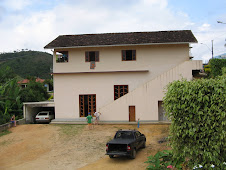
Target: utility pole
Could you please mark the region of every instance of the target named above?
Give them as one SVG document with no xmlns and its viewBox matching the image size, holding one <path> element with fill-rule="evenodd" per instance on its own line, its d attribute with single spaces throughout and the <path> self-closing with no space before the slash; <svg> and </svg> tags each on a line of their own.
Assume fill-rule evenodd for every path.
<svg viewBox="0 0 226 170">
<path fill-rule="evenodd" d="M 211 40 L 212 42 L 212 60 L 213 58 L 213 40 Z"/>
<path fill-rule="evenodd" d="M 214 53 L 213 50 L 213 41 L 215 40 L 211 40 L 212 44 L 212 48 L 211 48 L 207 45 L 203 43 L 199 43 L 203 45 L 204 45 L 211 51 L 212 55 L 212 60 L 213 58 Z"/>
</svg>

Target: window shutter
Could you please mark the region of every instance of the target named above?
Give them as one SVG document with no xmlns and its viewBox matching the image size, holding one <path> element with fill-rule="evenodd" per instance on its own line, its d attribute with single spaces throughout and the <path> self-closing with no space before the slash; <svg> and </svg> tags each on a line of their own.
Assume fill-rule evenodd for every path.
<svg viewBox="0 0 226 170">
<path fill-rule="evenodd" d="M 132 60 L 136 60 L 136 50 L 132 50 Z"/>
<path fill-rule="evenodd" d="M 98 62 L 99 62 L 99 51 L 95 51 L 95 61 Z"/>
<path fill-rule="evenodd" d="M 126 61 L 126 50 L 122 50 L 122 61 Z"/>
<path fill-rule="evenodd" d="M 89 52 L 87 50 L 85 53 L 85 62 L 89 62 Z"/>
</svg>

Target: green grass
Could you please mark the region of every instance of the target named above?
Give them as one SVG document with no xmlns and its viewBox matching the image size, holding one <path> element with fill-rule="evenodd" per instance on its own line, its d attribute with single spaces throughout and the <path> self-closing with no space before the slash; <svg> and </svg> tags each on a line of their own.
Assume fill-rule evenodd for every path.
<svg viewBox="0 0 226 170">
<path fill-rule="evenodd" d="M 1 132 L 0 133 L 0 137 L 11 133 L 11 131 L 5 130 Z"/>
<path fill-rule="evenodd" d="M 60 130 L 62 134 L 70 137 L 75 136 L 81 132 L 84 128 L 86 125 L 54 125 L 60 127 Z"/>
</svg>

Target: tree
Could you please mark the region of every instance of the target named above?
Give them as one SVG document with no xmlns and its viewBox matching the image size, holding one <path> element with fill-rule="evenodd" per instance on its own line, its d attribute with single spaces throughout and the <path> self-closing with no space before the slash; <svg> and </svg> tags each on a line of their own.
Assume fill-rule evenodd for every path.
<svg viewBox="0 0 226 170">
<path fill-rule="evenodd" d="M 47 90 L 52 91 L 53 91 L 53 79 L 46 79 L 44 82 L 44 84 L 48 84 L 49 85 L 49 89 Z"/>
<path fill-rule="evenodd" d="M 211 67 L 210 72 L 210 76 L 213 78 L 217 76 L 221 76 L 222 74 L 222 68 L 225 67 L 226 67 L 226 59 L 219 59 L 213 58 L 215 59 L 212 59 L 209 61 L 210 69 Z"/>
<path fill-rule="evenodd" d="M 16 77 L 16 75 L 13 71 L 9 66 L 3 66 L 5 67 L 1 67 L 0 70 L 0 85 L 5 83 L 10 80 Z"/>
<path fill-rule="evenodd" d="M 0 70 L 0 124 L 3 124 L 9 121 L 11 116 L 14 114 L 16 116 L 16 120 L 23 117 L 23 102 L 34 102 L 48 100 L 49 96 L 43 84 L 39 82 L 35 82 L 35 78 L 31 78 L 31 79 L 26 88 L 23 89 L 19 87 L 18 83 L 18 79 L 16 75 L 9 67 L 1 67 Z"/>
<path fill-rule="evenodd" d="M 0 87 L 0 103 L 1 113 L 3 118 L 1 121 L 1 123 L 5 123 L 9 121 L 11 115 L 12 116 L 14 113 L 17 118 L 21 118 L 23 114 L 23 109 L 22 111 L 23 105 L 20 99 L 19 92 L 20 94 L 20 89 L 17 83 L 17 79 L 15 78 L 8 81 L 2 85 Z"/>
<path fill-rule="evenodd" d="M 43 84 L 44 83 L 36 82 L 34 81 L 36 80 L 30 80 L 29 83 L 28 83 L 26 88 L 22 89 L 20 93 L 20 97 L 22 102 L 33 102 L 44 101 L 48 99 L 50 97 L 46 90 L 46 89 Z"/>
</svg>

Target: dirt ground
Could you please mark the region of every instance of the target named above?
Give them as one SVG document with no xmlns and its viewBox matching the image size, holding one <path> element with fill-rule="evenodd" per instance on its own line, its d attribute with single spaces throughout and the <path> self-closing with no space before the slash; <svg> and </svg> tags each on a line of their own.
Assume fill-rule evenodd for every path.
<svg viewBox="0 0 226 170">
<path fill-rule="evenodd" d="M 111 159 L 105 154 L 106 142 L 110 140 L 118 129 L 133 129 L 137 127 L 134 125 L 97 125 L 93 130 L 88 130 L 87 125 L 58 125 L 38 124 L 30 125 L 20 125 L 9 130 L 13 133 L 0 137 L 0 170 L 13 170 L 15 169 L 20 170 L 40 169 L 69 170 L 80 169 L 84 170 L 88 169 L 118 169 L 116 170 L 125 169 L 144 169 L 148 165 L 144 163 L 149 155 L 154 155 L 157 151 L 167 149 L 167 143 L 158 144 L 158 140 L 168 135 L 168 131 L 169 125 L 142 125 L 139 129 L 140 132 L 145 134 L 147 139 L 147 148 L 138 151 L 136 159 L 133 160 L 125 157 L 119 157 Z"/>
</svg>

